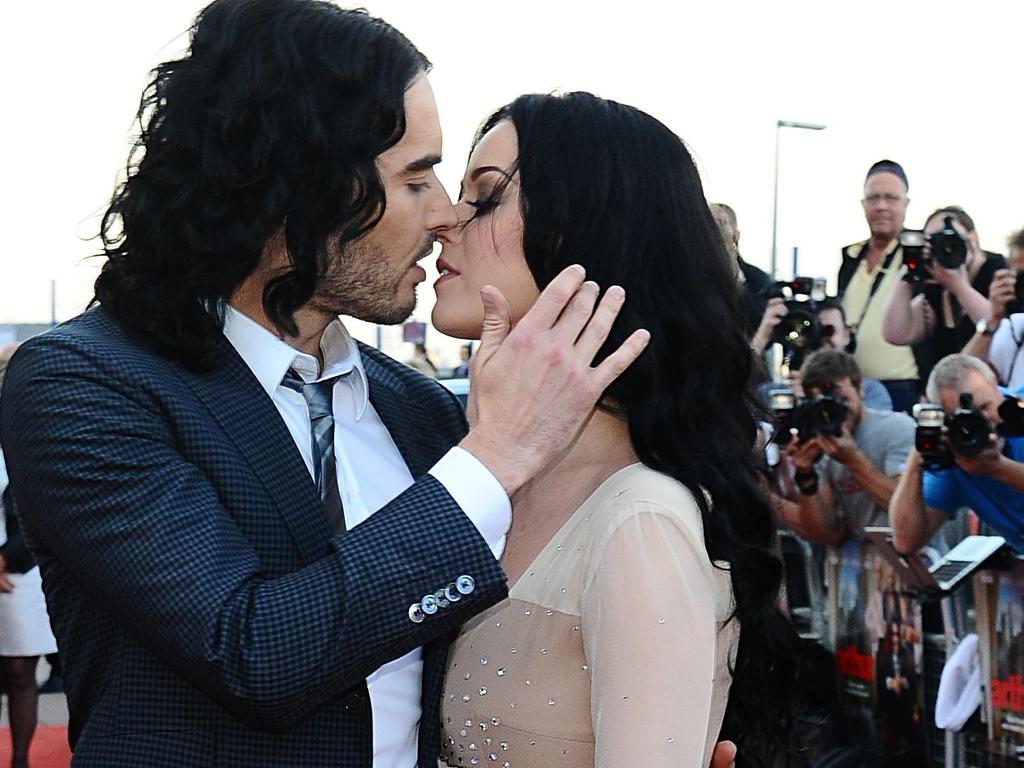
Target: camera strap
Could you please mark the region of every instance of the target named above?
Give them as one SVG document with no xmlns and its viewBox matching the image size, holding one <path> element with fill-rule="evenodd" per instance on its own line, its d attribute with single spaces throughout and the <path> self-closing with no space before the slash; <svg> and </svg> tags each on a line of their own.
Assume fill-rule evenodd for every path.
<svg viewBox="0 0 1024 768">
<path fill-rule="evenodd" d="M 857 321 L 850 326 L 852 331 L 856 332 L 866 315 L 872 300 L 877 292 L 891 265 L 896 254 L 900 249 L 899 244 L 897 247 L 888 253 L 874 279 L 870 289 L 868 297 Z M 865 243 L 857 257 L 858 267 L 862 263 L 866 252 L 870 245 L 870 241 Z"/>
</svg>

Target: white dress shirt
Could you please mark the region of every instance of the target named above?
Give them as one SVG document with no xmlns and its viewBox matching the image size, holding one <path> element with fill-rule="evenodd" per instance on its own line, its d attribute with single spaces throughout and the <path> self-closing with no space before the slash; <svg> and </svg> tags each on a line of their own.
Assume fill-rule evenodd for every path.
<svg viewBox="0 0 1024 768">
<path fill-rule="evenodd" d="M 1007 388 L 1012 389 L 1017 389 L 1024 386 L 1024 330 L 1024 313 L 1015 313 L 1009 318 L 1003 319 L 997 329 L 992 339 L 989 356 L 989 360 L 997 369 Z"/>
<path fill-rule="evenodd" d="M 285 373 L 291 367 L 307 382 L 343 377 L 333 388 L 334 439 L 338 481 L 347 530 L 358 525 L 414 484 L 410 473 L 387 429 L 369 401 L 369 385 L 357 346 L 340 320 L 333 321 L 324 332 L 320 345 L 324 360 L 322 373 L 315 357 L 296 350 L 239 311 L 228 306 L 224 334 L 272 399 L 313 477 L 314 472 L 308 407 L 302 394 L 280 384 Z M 379 668 L 367 678 L 373 725 L 373 768 L 413 768 L 417 763 L 418 729 L 421 713 L 422 659 L 420 648 Z M 454 446 L 429 472 L 442 483 L 499 557 L 511 519 L 511 506 L 505 491 L 487 468 L 468 452 Z"/>
</svg>

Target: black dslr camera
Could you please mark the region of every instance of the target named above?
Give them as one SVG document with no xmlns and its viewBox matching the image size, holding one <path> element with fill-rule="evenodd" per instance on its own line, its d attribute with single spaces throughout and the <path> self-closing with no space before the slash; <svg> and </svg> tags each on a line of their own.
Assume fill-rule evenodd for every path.
<svg viewBox="0 0 1024 768">
<path fill-rule="evenodd" d="M 978 457 L 988 446 L 992 427 L 983 414 L 972 406 L 972 394 L 962 393 L 960 397 L 960 407 L 946 417 L 940 405 L 920 404 L 914 406 L 914 415 L 917 425 L 915 436 L 915 445 L 924 462 L 925 468 L 934 470 L 950 468 L 955 464 L 953 453 L 970 458 Z M 1024 436 L 1024 402 L 1013 396 L 1007 396 L 998 410 L 1001 421 L 994 431 L 1004 437 L 1015 437 Z M 947 427 L 949 450 L 942 440 L 943 426 Z"/>
<path fill-rule="evenodd" d="M 819 348 L 823 342 L 822 329 L 816 313 L 817 304 L 825 298 L 826 279 L 822 278 L 797 277 L 790 281 L 777 281 L 768 298 L 784 298 L 787 314 L 774 329 L 771 342 L 780 344 L 783 348 L 784 358 L 790 370 L 798 370 L 807 354 Z"/>
<path fill-rule="evenodd" d="M 830 382 L 825 384 L 823 392 L 815 398 L 796 398 L 792 390 L 784 386 L 773 389 L 770 393 L 770 404 L 778 425 L 772 441 L 782 446 L 788 445 L 792 439 L 792 430 L 796 430 L 798 442 L 802 443 L 820 434 L 832 437 L 840 437 L 848 410 L 841 396 L 834 394 L 834 387 Z"/>
<path fill-rule="evenodd" d="M 1006 305 L 1005 312 L 1007 318 L 1012 314 L 1024 312 L 1024 269 L 1016 273 L 1015 290 L 1015 298 Z"/>
<path fill-rule="evenodd" d="M 989 435 L 992 430 L 991 425 L 982 413 L 972 406 L 973 396 L 969 393 L 961 393 L 959 400 L 960 404 L 957 409 L 946 417 L 945 422 L 948 432 L 949 443 L 954 453 L 971 459 L 981 454 L 989 444 Z"/>
<path fill-rule="evenodd" d="M 959 408 L 946 416 L 940 406 L 932 404 L 916 404 L 912 412 L 917 423 L 915 435 L 915 446 L 922 458 L 926 469 L 935 470 L 947 469 L 955 465 L 954 453 L 969 458 L 977 457 L 987 447 L 991 427 L 985 416 L 972 406 L 972 394 L 961 393 Z M 947 431 L 948 445 L 942 438 L 944 426 Z"/>
<path fill-rule="evenodd" d="M 902 230 L 900 238 L 903 254 L 903 262 L 907 270 L 903 279 L 912 283 L 922 282 L 930 277 L 929 269 L 933 260 L 948 269 L 957 269 L 965 263 L 967 255 L 967 242 L 952 226 L 953 216 L 947 215 L 944 219 L 944 228 L 926 237 L 920 230 Z M 924 246 L 927 241 L 931 247 L 931 257 L 925 258 Z"/>
</svg>

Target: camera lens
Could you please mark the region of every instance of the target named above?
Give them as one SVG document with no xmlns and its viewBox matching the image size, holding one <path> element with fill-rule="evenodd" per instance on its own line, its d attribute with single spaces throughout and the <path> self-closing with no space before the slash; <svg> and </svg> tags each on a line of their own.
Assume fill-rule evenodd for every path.
<svg viewBox="0 0 1024 768">
<path fill-rule="evenodd" d="M 788 314 L 784 316 L 774 330 L 772 341 L 781 344 L 785 350 L 812 350 L 820 346 L 820 329 L 815 314 L 802 302 L 786 302 Z"/>
<path fill-rule="evenodd" d="M 844 403 L 840 400 L 831 396 L 823 395 L 812 402 L 809 418 L 815 432 L 829 436 L 836 437 L 840 436 L 848 412 Z"/>
<path fill-rule="evenodd" d="M 951 416 L 947 423 L 950 444 L 957 454 L 970 458 L 978 456 L 987 447 L 990 428 L 986 419 L 980 414 L 976 412 L 957 412 Z"/>
</svg>

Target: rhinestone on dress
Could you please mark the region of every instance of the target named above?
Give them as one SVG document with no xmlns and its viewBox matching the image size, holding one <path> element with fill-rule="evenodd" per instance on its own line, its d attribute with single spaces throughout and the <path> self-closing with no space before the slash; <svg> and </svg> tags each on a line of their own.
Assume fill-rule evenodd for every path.
<svg viewBox="0 0 1024 768">
<path fill-rule="evenodd" d="M 479 757 L 474 755 L 471 759 L 470 761 L 471 765 L 477 765 L 479 762 Z"/>
<path fill-rule="evenodd" d="M 477 749 L 477 745 L 475 742 L 471 742 L 468 746 L 468 747 L 471 751 L 475 751 Z"/>
<path fill-rule="evenodd" d="M 462 698 L 463 702 L 467 703 L 471 700 L 471 696 L 469 694 L 465 694 Z"/>
<path fill-rule="evenodd" d="M 547 655 L 548 651 L 548 649 L 544 648 L 541 650 L 542 655 Z"/>
<path fill-rule="evenodd" d="M 497 761 L 498 757 L 497 754 L 492 752 L 493 753 L 489 753 L 488 757 L 490 761 Z"/>
<path fill-rule="evenodd" d="M 465 672 L 467 673 L 464 673 L 464 680 L 468 680 L 471 678 L 471 674 L 469 672 Z"/>
<path fill-rule="evenodd" d="M 487 688 L 485 687 L 480 687 L 478 693 L 479 691 L 479 695 L 483 696 L 487 694 Z"/>
<path fill-rule="evenodd" d="M 499 668 L 497 671 L 497 676 L 505 676 L 506 672 L 505 668 Z"/>
<path fill-rule="evenodd" d="M 467 719 L 464 724 L 468 727 L 472 727 L 472 720 L 468 719 Z"/>
<path fill-rule="evenodd" d="M 465 729 L 461 729 L 460 732 L 460 736 L 465 737 L 467 736 L 467 732 Z"/>
<path fill-rule="evenodd" d="M 562 551 L 563 548 L 562 545 L 556 545 L 556 551 Z"/>
<path fill-rule="evenodd" d="M 662 618 L 660 618 L 659 617 L 658 622 L 659 625 L 664 624 L 666 623 L 666 619 Z"/>
<path fill-rule="evenodd" d="M 500 748 L 504 751 L 507 751 L 509 748 L 509 744 L 507 741 L 503 741 L 499 744 Z"/>
<path fill-rule="evenodd" d="M 501 722 L 500 718 L 494 717 L 491 720 L 491 724 L 495 726 L 497 726 L 501 724 Z"/>
<path fill-rule="evenodd" d="M 555 700 L 550 698 L 547 700 L 548 705 L 553 705 L 555 704 Z"/>
<path fill-rule="evenodd" d="M 546 616 L 550 617 L 551 616 L 552 616 L 554 612 L 552 610 L 548 609 L 547 611 L 546 609 Z"/>
<path fill-rule="evenodd" d="M 481 666 L 486 666 L 488 663 L 488 658 L 486 657 L 482 657 L 481 656 L 480 661 Z"/>
</svg>

